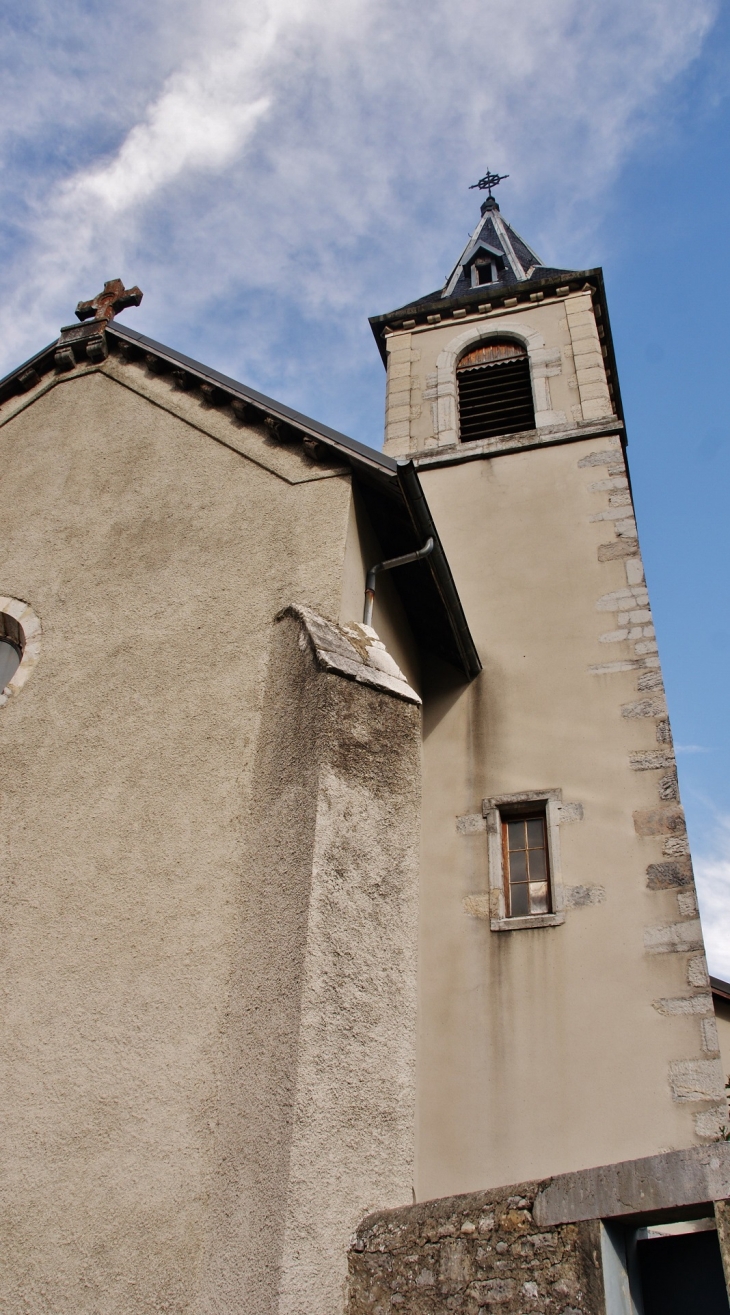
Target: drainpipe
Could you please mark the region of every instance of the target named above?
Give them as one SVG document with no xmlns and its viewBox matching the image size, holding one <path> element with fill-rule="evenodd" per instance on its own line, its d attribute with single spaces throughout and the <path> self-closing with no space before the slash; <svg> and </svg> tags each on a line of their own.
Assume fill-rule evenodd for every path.
<svg viewBox="0 0 730 1315">
<path fill-rule="evenodd" d="M 377 573 L 417 561 L 429 555 L 434 548 L 434 539 L 430 536 L 420 550 L 382 562 L 371 567 L 367 574 L 363 618 L 363 624 L 371 626 L 372 622 L 373 608 L 375 596 L 375 578 Z"/>
</svg>

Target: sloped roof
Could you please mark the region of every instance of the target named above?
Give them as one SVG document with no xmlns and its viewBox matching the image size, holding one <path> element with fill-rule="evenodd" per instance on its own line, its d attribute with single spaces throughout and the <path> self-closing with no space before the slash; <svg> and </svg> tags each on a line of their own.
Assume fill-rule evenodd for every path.
<svg viewBox="0 0 730 1315">
<path fill-rule="evenodd" d="M 479 253 L 480 246 L 484 246 L 499 257 L 497 277 L 489 287 L 508 287 L 535 277 L 540 278 L 544 266 L 539 257 L 509 223 L 502 218 L 498 204 L 494 197 L 490 197 L 482 204 L 480 221 L 439 294 L 440 299 L 458 297 L 472 288 L 471 265 Z"/>
<path fill-rule="evenodd" d="M 345 463 L 352 468 L 386 560 L 420 548 L 428 537 L 434 538 L 434 548 L 427 558 L 398 569 L 392 577 L 418 644 L 460 669 L 471 681 L 482 669 L 450 568 L 412 461 L 397 461 L 193 359 L 114 321 L 104 329 L 109 350 L 140 360 L 155 374 L 171 373 L 185 389 L 200 388 L 210 403 L 224 412 L 228 407 L 232 422 L 244 413 L 248 424 L 268 426 L 269 433 L 285 442 L 301 442 L 311 460 Z M 55 357 L 60 340 L 55 340 L 0 381 L 0 425 L 3 405 L 28 393 L 58 369 Z"/>
</svg>

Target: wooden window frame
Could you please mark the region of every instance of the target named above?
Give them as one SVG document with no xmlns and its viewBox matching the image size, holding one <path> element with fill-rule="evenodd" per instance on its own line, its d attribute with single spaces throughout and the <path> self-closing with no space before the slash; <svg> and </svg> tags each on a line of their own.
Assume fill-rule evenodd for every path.
<svg viewBox="0 0 730 1315">
<path fill-rule="evenodd" d="M 562 800 L 562 790 L 554 788 L 543 790 L 527 791 L 497 796 L 484 800 L 482 812 L 487 824 L 490 894 L 490 926 L 493 931 L 512 931 L 562 925 L 565 920 L 565 902 L 560 870 L 559 828 Z M 544 817 L 545 829 L 549 912 L 514 916 L 510 914 L 509 874 L 504 831 L 505 824 L 509 820 L 539 816 Z"/>
<path fill-rule="evenodd" d="M 510 919 L 516 916 L 512 911 L 513 896 L 512 887 L 517 884 L 525 884 L 529 887 L 533 883 L 529 877 L 529 857 L 526 865 L 528 880 L 524 883 L 517 883 L 512 880 L 510 860 L 509 835 L 509 824 L 515 822 L 540 821 L 542 829 L 546 871 L 545 880 L 539 884 L 547 884 L 547 909 L 541 911 L 539 916 L 552 913 L 552 893 L 548 841 L 548 826 L 545 806 L 539 805 L 518 807 L 513 812 L 504 808 L 500 810 L 500 817 L 502 833 L 503 878 L 506 914 Z M 518 916 L 537 916 L 531 913 Z M 528 847 L 525 852 L 530 852 Z M 530 896 L 528 889 L 528 901 Z"/>
</svg>

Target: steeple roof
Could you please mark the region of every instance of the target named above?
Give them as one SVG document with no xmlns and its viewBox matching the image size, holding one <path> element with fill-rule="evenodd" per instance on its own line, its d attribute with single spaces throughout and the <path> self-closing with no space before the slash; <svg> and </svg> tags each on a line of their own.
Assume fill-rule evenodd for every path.
<svg viewBox="0 0 730 1315">
<path fill-rule="evenodd" d="M 542 281 L 553 276 L 569 276 L 572 271 L 544 265 L 537 254 L 502 216 L 496 199 L 491 195 L 482 203 L 480 220 L 443 287 L 410 304 L 415 309 L 460 299 L 473 292 L 485 297 L 516 285 Z"/>
</svg>

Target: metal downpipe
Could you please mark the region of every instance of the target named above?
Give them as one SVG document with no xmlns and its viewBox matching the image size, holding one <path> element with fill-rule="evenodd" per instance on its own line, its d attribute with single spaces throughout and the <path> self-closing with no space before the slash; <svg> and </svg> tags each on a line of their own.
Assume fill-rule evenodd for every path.
<svg viewBox="0 0 730 1315">
<path fill-rule="evenodd" d="M 375 594 L 375 582 L 377 573 L 415 562 L 427 556 L 432 552 L 434 545 L 434 539 L 430 536 L 420 550 L 378 563 L 370 568 L 367 573 L 363 617 L 363 624 L 371 627 Z"/>
</svg>

